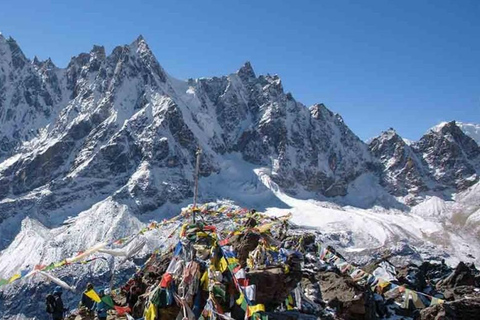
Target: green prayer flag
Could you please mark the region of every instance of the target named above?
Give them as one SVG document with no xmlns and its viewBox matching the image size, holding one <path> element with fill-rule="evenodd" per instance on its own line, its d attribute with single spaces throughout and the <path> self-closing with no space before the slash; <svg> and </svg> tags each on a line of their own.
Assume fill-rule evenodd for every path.
<svg viewBox="0 0 480 320">
<path fill-rule="evenodd" d="M 232 272 L 239 264 L 237 262 L 232 262 L 232 263 L 228 265 L 228 267 Z"/>
<path fill-rule="evenodd" d="M 8 280 L 4 279 L 0 279 L 0 286 L 1 286 L 5 285 L 9 283 Z"/>
<path fill-rule="evenodd" d="M 55 265 L 56 264 L 52 263 L 51 264 L 44 268 L 43 270 L 45 271 L 49 271 L 55 268 Z"/>
<path fill-rule="evenodd" d="M 219 286 L 215 285 L 214 287 L 213 285 L 212 291 L 215 297 L 219 297 L 223 299 L 224 301 L 226 294 L 226 293 L 224 289 Z"/>
<path fill-rule="evenodd" d="M 244 298 L 240 306 L 244 311 L 247 311 L 247 306 L 248 308 L 247 302 Z"/>
<path fill-rule="evenodd" d="M 101 300 L 106 304 L 112 309 L 114 308 L 114 303 L 110 295 L 106 295 L 102 297 Z"/>
</svg>

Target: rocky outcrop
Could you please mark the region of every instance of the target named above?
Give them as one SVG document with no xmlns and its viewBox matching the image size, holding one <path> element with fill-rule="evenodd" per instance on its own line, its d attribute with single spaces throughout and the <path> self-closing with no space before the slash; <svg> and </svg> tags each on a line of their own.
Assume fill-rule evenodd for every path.
<svg viewBox="0 0 480 320">
<path fill-rule="evenodd" d="M 444 279 L 443 279 L 437 283 L 437 287 L 444 288 L 449 288 L 466 285 L 469 286 L 480 286 L 480 283 L 477 283 L 476 276 L 480 274 L 473 264 L 468 265 L 463 262 L 460 262 L 450 275 Z"/>
<path fill-rule="evenodd" d="M 397 195 L 404 196 L 410 193 L 419 193 L 428 189 L 428 175 L 425 171 L 421 161 L 418 157 L 413 148 L 409 145 L 392 129 L 390 129 L 371 141 L 369 145 L 370 150 L 375 157 L 379 158 L 384 166 L 384 170 L 382 173 L 382 184 L 388 189 L 390 193 Z"/>
</svg>

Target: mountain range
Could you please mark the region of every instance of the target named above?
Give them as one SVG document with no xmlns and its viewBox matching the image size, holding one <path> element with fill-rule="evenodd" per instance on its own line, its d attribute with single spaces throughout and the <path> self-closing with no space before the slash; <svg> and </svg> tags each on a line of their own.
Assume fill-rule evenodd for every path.
<svg viewBox="0 0 480 320">
<path fill-rule="evenodd" d="M 275 75 L 257 75 L 248 61 L 230 76 L 182 80 L 175 79 L 162 68 L 142 36 L 130 44 L 116 47 L 108 56 L 102 46 L 94 46 L 90 52 L 73 57 L 66 68 L 58 68 L 51 60 L 27 59 L 15 40 L 0 35 L 0 235 L 0 277 L 6 277 L 19 268 L 41 261 L 45 263 L 78 252 L 99 241 L 124 236 L 153 219 L 159 220 L 177 214 L 179 209 L 192 202 L 197 148 L 201 148 L 199 195 L 200 202 L 223 200 L 275 214 L 293 210 L 293 221 L 308 227 L 318 227 L 325 232 L 325 239 L 345 249 L 345 254 L 359 261 L 387 249 L 419 259 L 427 254 L 434 257 L 480 261 L 480 244 L 471 239 L 480 235 L 480 125 L 450 121 L 429 129 L 419 141 L 408 141 L 390 129 L 365 143 L 350 130 L 342 118 L 320 103 L 307 107 L 283 89 L 281 78 Z M 144 249 L 145 253 L 156 247 L 153 240 Z"/>
</svg>

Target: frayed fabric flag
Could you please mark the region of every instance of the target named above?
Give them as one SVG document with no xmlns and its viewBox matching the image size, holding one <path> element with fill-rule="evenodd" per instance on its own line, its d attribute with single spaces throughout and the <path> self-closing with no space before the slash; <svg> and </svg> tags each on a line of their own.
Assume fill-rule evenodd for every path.
<svg viewBox="0 0 480 320">
<path fill-rule="evenodd" d="M 75 291 L 75 287 L 72 287 L 63 281 L 49 274 L 42 271 L 38 271 L 38 273 L 44 276 L 53 282 L 65 289 L 73 292 Z"/>
<path fill-rule="evenodd" d="M 65 261 L 65 263 L 71 263 L 79 261 L 88 256 L 102 249 L 107 246 L 107 243 L 103 242 L 98 244 L 97 244 L 89 249 L 76 256 L 71 258 L 67 258 Z"/>
<path fill-rule="evenodd" d="M 407 309 L 408 309 L 410 300 L 410 291 L 409 289 L 405 289 L 404 294 L 404 302 L 403 300 L 402 308 Z"/>
<path fill-rule="evenodd" d="M 433 296 L 430 304 L 430 306 L 431 306 L 439 304 L 443 304 L 444 302 L 444 300 L 434 297 Z"/>
<path fill-rule="evenodd" d="M 417 292 L 413 291 L 410 291 L 410 294 L 412 298 L 414 305 L 417 309 L 421 309 L 426 307 L 420 298 Z"/>
<path fill-rule="evenodd" d="M 256 285 L 248 285 L 250 286 L 243 287 L 243 286 L 241 287 L 244 293 L 246 298 L 250 301 L 255 301 L 256 295 Z"/>
<path fill-rule="evenodd" d="M 115 250 L 105 249 L 101 249 L 97 252 L 108 254 L 114 256 L 127 256 L 127 254 L 126 250 Z"/>
<path fill-rule="evenodd" d="M 126 307 L 114 306 L 115 311 L 116 311 L 118 316 L 122 316 L 131 312 L 131 309 L 128 307 Z"/>
</svg>

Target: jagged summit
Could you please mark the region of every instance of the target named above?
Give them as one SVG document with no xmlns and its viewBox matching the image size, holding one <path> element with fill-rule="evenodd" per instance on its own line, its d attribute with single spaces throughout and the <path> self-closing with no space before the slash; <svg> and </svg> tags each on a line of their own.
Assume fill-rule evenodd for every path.
<svg viewBox="0 0 480 320">
<path fill-rule="evenodd" d="M 426 134 L 418 141 L 407 143 L 392 129 L 386 131 L 368 143 L 371 151 L 384 164 L 383 179 L 383 184 L 393 192 L 399 195 L 413 194 L 417 195 L 430 192 L 443 192 L 449 190 L 463 190 L 475 184 L 479 178 L 476 173 L 480 159 L 480 149 L 474 140 L 463 132 L 455 121 L 441 123 L 428 130 Z"/>
<path fill-rule="evenodd" d="M 135 40 L 134 42 L 136 43 L 145 42 L 145 39 L 143 35 L 141 33 Z"/>
<path fill-rule="evenodd" d="M 98 58 L 103 60 L 106 58 L 106 54 L 104 46 L 96 45 L 94 45 L 90 52 L 91 55 L 94 56 L 98 57 Z"/>
<path fill-rule="evenodd" d="M 150 49 L 146 41 L 142 35 L 140 35 L 130 44 L 130 48 L 132 48 L 132 50 L 137 51 L 140 53 L 146 53 L 153 54 Z"/>
<path fill-rule="evenodd" d="M 395 129 L 390 127 L 390 128 L 385 131 L 384 131 L 376 138 L 387 139 L 387 140 L 394 139 L 402 139 L 400 135 L 399 135 Z"/>
<path fill-rule="evenodd" d="M 443 129 L 444 131 L 444 128 L 451 128 L 456 125 L 456 121 L 454 120 L 452 121 L 443 121 L 438 124 L 427 130 L 426 134 L 430 133 L 431 132 L 442 132 Z"/>
<path fill-rule="evenodd" d="M 248 60 L 237 72 L 238 75 L 244 80 L 253 79 L 251 78 L 256 78 L 256 76 L 253 68 L 250 62 Z"/>
</svg>

